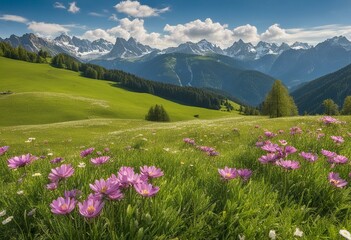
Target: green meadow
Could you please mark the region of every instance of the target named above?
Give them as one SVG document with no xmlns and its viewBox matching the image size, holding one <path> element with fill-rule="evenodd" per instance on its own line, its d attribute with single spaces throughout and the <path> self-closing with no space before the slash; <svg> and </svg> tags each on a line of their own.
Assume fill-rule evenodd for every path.
<svg viewBox="0 0 351 240">
<path fill-rule="evenodd" d="M 181 105 L 149 94 L 131 92 L 115 86 L 113 82 L 83 78 L 78 73 L 66 70 L 54 68 L 46 64 L 38 64 L 19 61 L 0 57 L 0 63 L 1 69 L 0 92 L 10 90 L 14 94 L 4 95 L 0 95 L 0 111 L 6 118 L 0 118 L 0 126 L 39 124 L 51 123 L 86 119 L 107 118 L 130 119 L 144 119 L 147 112 L 150 107 L 156 104 L 162 104 L 167 111 L 173 121 L 194 119 L 194 115 L 199 115 L 200 118 L 208 119 L 228 116 L 234 114 L 218 111 Z"/>
<path fill-rule="evenodd" d="M 337 117 L 342 123 L 326 125 L 320 121 L 321 116 L 271 119 L 259 116 L 242 116 L 238 114 L 184 106 L 151 95 L 130 92 L 114 86 L 111 82 L 86 79 L 73 72 L 53 68 L 45 64 L 35 64 L 0 58 L 1 74 L 0 91 L 10 90 L 14 94 L 0 95 L 0 146 L 9 146 L 8 151 L 0 156 L 0 239 L 215 239 L 335 239 L 343 239 L 338 232 L 343 229 L 351 231 L 351 193 L 349 185 L 339 189 L 328 180 L 328 173 L 333 172 L 339 173 L 341 178 L 349 182 L 350 163 L 331 165 L 321 153 L 323 149 L 351 158 L 351 117 Z M 56 215 L 51 212 L 50 204 L 67 190 L 78 189 L 83 192 L 76 200 L 82 203 L 92 191 L 88 185 L 99 179 L 105 179 L 118 172 L 122 166 L 133 167 L 137 174 L 143 165 L 159 167 L 164 173 L 163 177 L 152 179 L 152 184 L 161 188 L 154 197 L 142 197 L 133 188 L 123 189 L 124 198 L 118 201 L 106 200 L 100 215 L 91 219 L 84 218 L 79 212 L 78 207 L 68 215 Z M 256 142 L 268 140 L 278 145 L 280 140 L 286 140 L 288 145 L 296 148 L 297 152 L 291 154 L 285 159 L 299 161 L 299 169 L 287 170 L 273 164 L 262 164 L 258 159 L 267 152 L 256 146 Z M 68 163 L 75 169 L 73 175 L 60 183 L 57 189 L 50 191 L 45 187 L 49 182 L 48 176 L 52 169 Z M 155 104 L 162 104 L 173 120 L 169 123 L 156 123 L 143 120 L 148 108 Z M 245 181 L 239 178 L 224 181 L 217 171 L 226 167 L 253 170 L 250 179 Z M 8 167 L 8 159 L 28 153 L 41 157 L 26 166 L 13 170 Z M 97 157 L 97 150 L 102 152 L 106 147 L 110 150 L 104 153 L 112 158 L 100 166 L 92 164 L 90 158 Z M 299 155 L 302 151 L 317 154 L 319 159 L 314 162 L 308 162 Z M 199 146 L 210 146 L 218 152 L 219 156 L 210 156 L 200 150 Z M 92 146 L 96 152 L 82 159 L 79 152 Z M 334 143 L 330 136 L 343 136 L 344 142 L 339 144 Z M 302 133 L 290 134 L 290 127 L 301 127 Z M 278 135 L 269 139 L 264 135 L 267 130 Z M 185 143 L 184 138 L 194 139 L 196 146 Z M 49 163 L 53 158 L 62 157 L 63 161 L 59 163 Z M 201 119 L 193 118 L 194 114 L 199 114 Z"/>
</svg>

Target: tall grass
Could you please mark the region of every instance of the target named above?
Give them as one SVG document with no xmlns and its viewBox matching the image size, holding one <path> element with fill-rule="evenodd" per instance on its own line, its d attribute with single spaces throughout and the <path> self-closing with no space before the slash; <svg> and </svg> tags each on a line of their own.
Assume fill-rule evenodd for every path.
<svg viewBox="0 0 351 240">
<path fill-rule="evenodd" d="M 328 172 L 338 172 L 343 179 L 349 180 L 350 165 L 340 165 L 332 168 L 320 151 L 326 149 L 351 157 L 350 149 L 351 139 L 347 132 L 350 127 L 350 118 L 343 118 L 347 123 L 334 126 L 326 126 L 319 122 L 317 117 L 306 117 L 274 119 L 247 117 L 234 117 L 209 121 L 184 122 L 168 124 L 152 124 L 141 121 L 134 121 L 133 126 L 123 125 L 123 120 L 109 120 L 107 125 L 96 120 L 62 124 L 54 124 L 41 128 L 35 126 L 2 128 L 0 138 L 0 145 L 10 145 L 9 151 L 0 157 L 0 182 L 1 186 L 0 210 L 6 210 L 6 215 L 0 218 L 1 222 L 9 216 L 14 216 L 12 221 L 4 225 L 0 225 L 0 238 L 27 239 L 238 239 L 239 235 L 251 239 L 268 239 L 269 230 L 275 230 L 278 239 L 296 239 L 294 232 L 297 227 L 304 232 L 304 239 L 339 239 L 339 229 L 350 229 L 351 219 L 350 211 L 351 203 L 349 186 L 341 189 L 333 187 L 327 180 Z M 109 177 L 112 173 L 116 174 L 121 166 L 131 166 L 138 172 L 140 166 L 154 165 L 164 170 L 164 176 L 153 180 L 153 184 L 160 187 L 159 193 L 153 198 L 143 198 L 132 189 L 125 190 L 125 199 L 115 202 L 107 202 L 100 216 L 91 220 L 84 219 L 77 210 L 67 216 L 57 216 L 51 213 L 49 205 L 56 198 L 63 195 L 64 190 L 80 189 L 83 193 L 79 201 L 83 201 L 91 191 L 88 185 L 97 179 Z M 288 158 L 301 162 L 301 167 L 296 170 L 286 171 L 277 166 L 261 164 L 258 159 L 265 152 L 255 146 L 259 136 L 263 136 L 266 129 L 277 133 L 281 128 L 285 132 L 269 140 L 273 142 L 284 139 L 299 151 Z M 64 158 L 64 163 L 71 163 L 76 172 L 54 191 L 50 191 L 45 188 L 50 169 L 61 164 L 52 164 L 48 161 L 59 156 Z M 251 179 L 247 183 L 236 179 L 225 182 L 219 176 L 217 169 L 225 166 L 239 168 L 250 168 L 253 172 Z M 89 162 L 90 158 L 83 159 L 79 156 L 80 150 L 94 146 L 98 151 L 108 147 L 112 161 L 100 166 L 94 166 Z M 28 153 L 46 157 L 16 171 L 10 170 L 7 166 L 6 160 L 13 156 Z M 198 145 L 213 146 L 221 155 L 210 157 L 193 146 L 186 144 L 181 140 L 186 137 L 194 138 Z M 313 163 L 307 162 L 297 154 L 303 151 L 310 151 L 318 154 L 319 159 Z M 345 142 L 338 146 L 329 138 L 333 135 L 344 136 Z M 289 128 L 298 125 L 304 132 L 298 135 L 289 135 Z M 318 127 L 326 135 L 317 141 Z M 34 141 L 26 143 L 27 137 L 36 137 Z M 78 168 L 80 162 L 85 162 L 86 168 Z M 41 173 L 41 176 L 31 176 L 35 173 Z"/>
</svg>

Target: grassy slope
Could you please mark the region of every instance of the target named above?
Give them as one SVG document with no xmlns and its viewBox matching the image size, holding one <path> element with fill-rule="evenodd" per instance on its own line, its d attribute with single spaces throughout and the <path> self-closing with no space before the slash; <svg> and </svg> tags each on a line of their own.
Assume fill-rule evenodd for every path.
<svg viewBox="0 0 351 240">
<path fill-rule="evenodd" d="M 150 106 L 157 104 L 162 104 L 168 112 L 173 121 L 192 119 L 195 114 L 199 114 L 201 118 L 214 118 L 228 115 L 227 113 L 195 107 L 191 107 L 182 105 L 148 94 L 130 92 L 120 88 L 111 86 L 112 82 L 94 80 L 81 77 L 76 72 L 53 68 L 45 64 L 36 64 L 13 60 L 0 57 L 0 65 L 3 70 L 1 74 L 0 91 L 11 90 L 15 94 L 7 95 L 0 95 L 0 111 L 4 117 L 0 117 L 0 126 L 6 126 L 28 124 L 40 124 L 96 118 L 112 118 L 135 119 L 143 119 Z"/>
</svg>

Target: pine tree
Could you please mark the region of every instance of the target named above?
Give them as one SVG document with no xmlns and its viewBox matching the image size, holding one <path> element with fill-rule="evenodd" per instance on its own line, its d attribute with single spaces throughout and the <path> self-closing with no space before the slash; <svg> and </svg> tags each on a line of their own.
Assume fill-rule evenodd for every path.
<svg viewBox="0 0 351 240">
<path fill-rule="evenodd" d="M 273 85 L 271 90 L 268 94 L 263 104 L 263 113 L 264 115 L 268 115 L 273 118 L 273 117 L 294 116 L 298 114 L 297 108 L 292 97 L 289 95 L 288 91 L 281 81 L 277 80 L 276 80 Z"/>
<path fill-rule="evenodd" d="M 342 114 L 345 115 L 351 115 L 351 96 L 346 96 L 344 100 L 342 111 Z"/>
<path fill-rule="evenodd" d="M 339 108 L 337 104 L 331 99 L 328 99 L 324 100 L 322 104 L 324 108 L 324 113 L 327 115 L 338 115 L 339 113 L 338 108 Z"/>
<path fill-rule="evenodd" d="M 162 105 L 157 105 L 150 107 L 150 108 L 147 115 L 145 116 L 145 120 L 151 121 L 168 122 L 170 121 L 169 115 L 168 114 L 165 109 L 164 109 Z"/>
</svg>

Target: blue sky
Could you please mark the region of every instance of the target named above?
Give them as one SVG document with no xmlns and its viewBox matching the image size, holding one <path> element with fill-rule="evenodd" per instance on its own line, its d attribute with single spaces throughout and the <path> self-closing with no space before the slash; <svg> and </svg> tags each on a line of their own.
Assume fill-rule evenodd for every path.
<svg viewBox="0 0 351 240">
<path fill-rule="evenodd" d="M 44 37 L 53 38 L 63 33 L 93 40 L 101 38 L 114 42 L 116 37 L 128 38 L 133 37 L 143 43 L 154 47 L 163 48 L 177 45 L 183 42 L 190 41 L 196 42 L 204 38 L 222 47 L 227 47 L 239 39 L 255 43 L 261 40 L 269 42 L 285 42 L 292 43 L 296 41 L 301 41 L 313 44 L 337 35 L 344 35 L 351 40 L 351 0 L 242 0 L 141 0 L 137 1 L 127 0 L 122 1 L 100 0 L 82 0 L 68 1 L 60 0 L 56 1 L 48 0 L 1 0 L 0 15 L 0 37 L 5 38 L 12 34 L 21 35 L 28 32 L 32 32 Z"/>
</svg>

